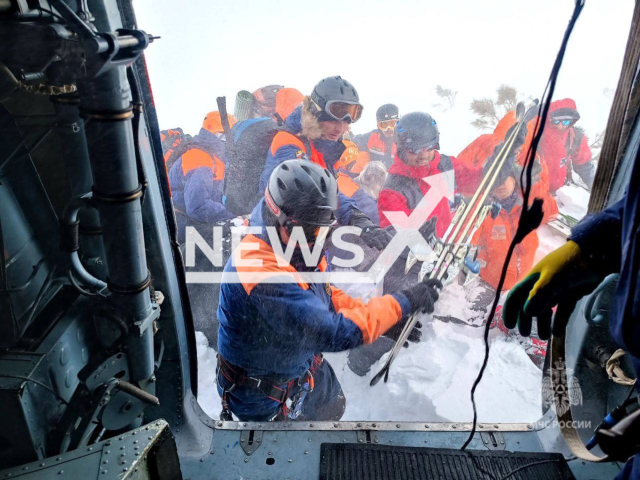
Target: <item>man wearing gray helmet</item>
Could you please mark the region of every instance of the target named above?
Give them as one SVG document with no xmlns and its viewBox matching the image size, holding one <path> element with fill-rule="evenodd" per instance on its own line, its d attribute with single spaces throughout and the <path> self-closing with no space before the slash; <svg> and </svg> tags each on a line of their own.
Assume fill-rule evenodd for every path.
<svg viewBox="0 0 640 480">
<path fill-rule="evenodd" d="M 336 221 L 335 214 L 338 207 L 338 190 L 335 178 L 329 171 L 306 160 L 287 160 L 278 165 L 271 175 L 263 199 L 251 214 L 251 226 L 260 228 L 261 233 L 244 238 L 225 267 L 218 311 L 219 327 L 218 387 L 223 407 L 221 418 L 232 419 L 232 413 L 242 421 L 299 420 L 339 420 L 344 412 L 345 402 L 341 387 L 331 367 L 322 357 L 321 353 L 342 351 L 373 341 L 388 330 L 401 329 L 411 312 L 432 310 L 438 295 L 435 288 L 437 282 L 421 283 L 405 290 L 371 300 L 367 303 L 349 296 L 335 286 L 307 278 L 305 274 L 326 271 L 326 262 L 321 254 L 312 266 L 304 256 L 299 241 L 307 243 L 313 252 L 315 244 L 323 242 Z M 288 262 L 282 258 L 292 237 L 299 239 Z M 411 338 L 419 339 L 419 330 Z"/>
</svg>

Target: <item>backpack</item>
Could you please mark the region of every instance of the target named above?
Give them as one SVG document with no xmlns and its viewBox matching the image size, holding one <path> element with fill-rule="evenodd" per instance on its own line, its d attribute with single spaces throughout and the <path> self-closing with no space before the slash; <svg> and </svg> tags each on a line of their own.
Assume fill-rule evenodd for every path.
<svg viewBox="0 0 640 480">
<path fill-rule="evenodd" d="M 231 130 L 231 145 L 227 145 L 227 161 L 223 189 L 223 203 L 226 209 L 237 215 L 249 215 L 264 194 L 259 191 L 260 177 L 264 168 L 270 146 L 277 132 L 283 129 L 282 124 L 270 118 L 262 117 L 246 120 L 238 123 Z"/>
<path fill-rule="evenodd" d="M 162 142 L 162 146 L 167 172 L 169 172 L 175 163 L 190 147 L 190 142 L 192 139 L 191 135 L 184 134 L 180 128 L 175 129 L 165 130 L 161 131 L 161 132 L 165 137 Z M 180 142 L 174 146 L 176 141 Z M 170 152 L 169 156 L 165 156 Z"/>
</svg>

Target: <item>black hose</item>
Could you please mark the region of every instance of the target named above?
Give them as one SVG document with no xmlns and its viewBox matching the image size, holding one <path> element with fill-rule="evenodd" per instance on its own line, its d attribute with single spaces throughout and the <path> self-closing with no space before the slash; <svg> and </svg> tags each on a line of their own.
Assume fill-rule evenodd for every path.
<svg viewBox="0 0 640 480">
<path fill-rule="evenodd" d="M 503 266 L 495 297 L 490 314 L 487 320 L 484 333 L 485 355 L 481 368 L 471 390 L 471 398 L 473 409 L 473 422 L 471 432 L 460 450 L 465 450 L 472 440 L 476 432 L 478 419 L 475 392 L 482 379 L 488 363 L 490 350 L 488 338 L 491 325 L 495 316 L 500 297 L 500 293 L 503 288 L 509 264 L 516 246 L 532 231 L 538 227 L 542 219 L 542 200 L 536 198 L 530 208 L 529 201 L 532 184 L 532 171 L 538 145 L 541 139 L 555 89 L 557 79 L 569 39 L 580 14 L 584 6 L 584 0 L 576 0 L 574 10 L 566 30 L 564 36 L 541 101 L 542 113 L 537 118 L 534 137 L 529 149 L 520 180 L 523 197 L 523 206 L 517 230 L 508 250 Z"/>
</svg>

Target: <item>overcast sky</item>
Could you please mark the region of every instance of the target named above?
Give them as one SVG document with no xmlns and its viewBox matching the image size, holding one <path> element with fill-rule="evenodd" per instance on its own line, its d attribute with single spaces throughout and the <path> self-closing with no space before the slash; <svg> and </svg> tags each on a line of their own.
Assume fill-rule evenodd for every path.
<svg viewBox="0 0 640 480">
<path fill-rule="evenodd" d="M 470 100 L 494 96 L 496 88 L 503 83 L 514 86 L 526 97 L 540 97 L 573 7 L 573 0 L 465 0 L 370 0 L 366 2 L 352 0 L 300 1 L 235 0 L 231 1 L 191 0 L 179 3 L 167 0 L 134 0 L 139 28 L 162 38 L 148 47 L 146 57 L 161 128 L 182 127 L 187 133 L 196 134 L 207 111 L 216 110 L 216 96 L 227 96 L 230 112 L 238 89 L 253 90 L 269 84 L 282 84 L 309 93 L 317 81 L 327 76 L 340 75 L 355 85 L 365 108 L 363 118 L 353 128 L 357 134 L 375 128 L 375 110 L 383 103 L 396 103 L 403 113 L 420 110 L 430 112 L 440 124 L 442 152 L 455 155 L 481 132 L 471 126 Z M 618 80 L 633 8 L 633 0 L 589 0 L 571 39 L 556 91 L 556 98 L 574 97 L 582 116 L 581 123 L 590 137 L 603 130 Z M 439 102 L 434 87 L 439 84 L 458 92 L 454 108 L 447 111 L 433 105 Z"/>
</svg>

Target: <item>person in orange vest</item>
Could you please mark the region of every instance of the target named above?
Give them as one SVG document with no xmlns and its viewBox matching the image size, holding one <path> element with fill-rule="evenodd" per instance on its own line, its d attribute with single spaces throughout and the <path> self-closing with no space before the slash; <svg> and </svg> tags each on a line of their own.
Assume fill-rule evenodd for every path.
<svg viewBox="0 0 640 480">
<path fill-rule="evenodd" d="M 178 240 L 181 245 L 186 244 L 186 227 L 194 227 L 209 245 L 213 244 L 213 224 L 225 222 L 236 217 L 222 205 L 222 191 L 225 168 L 225 141 L 220 113 L 214 110 L 206 115 L 200 132 L 192 140 L 179 146 L 183 152 L 169 172 L 169 179 L 172 192 L 172 197 L 177 224 Z M 217 309 L 220 284 L 207 284 L 187 283 L 195 328 L 204 333 L 213 349 L 217 347 L 218 321 L 213 313 Z M 216 268 L 202 252 L 196 248 L 195 265 L 186 267 L 187 272 L 216 272 Z M 230 125 L 235 124 L 235 118 L 229 114 L 228 118 Z"/>
<path fill-rule="evenodd" d="M 360 119 L 363 107 L 360 103 L 358 94 L 354 86 L 339 76 L 323 78 L 314 88 L 311 94 L 304 99 L 302 106 L 298 107 L 288 116 L 282 129 L 275 134 L 267 153 L 267 158 L 260 178 L 259 191 L 264 191 L 271 173 L 284 161 L 294 158 L 307 160 L 329 170 L 335 174 L 334 166 L 340 159 L 346 148 L 342 142 L 343 136 L 352 124 Z M 387 246 L 391 239 L 391 235 L 384 231 L 362 212 L 358 208 L 354 200 L 340 193 L 340 201 L 336 215 L 340 225 L 355 226 L 362 229 L 361 238 L 368 246 L 381 250 Z"/>
<path fill-rule="evenodd" d="M 480 278 L 495 290 L 497 288 L 507 251 L 515 235 L 522 209 L 522 198 L 518 186 L 521 170 L 509 157 L 507 163 L 499 172 L 494 187 L 490 193 L 490 199 L 493 203 L 494 208 L 491 215 L 487 217 L 472 239 L 472 244 L 478 247 L 478 258 L 485 266 L 480 271 Z M 516 248 L 508 268 L 503 290 L 509 290 L 528 272 L 533 265 L 535 254 L 539 244 L 537 232 L 533 230 Z M 485 172 L 490 167 L 492 160 L 484 167 Z"/>
<path fill-rule="evenodd" d="M 361 152 L 366 152 L 370 154 L 372 160 L 382 162 L 388 170 L 391 166 L 397 151 L 396 145 L 394 139 L 395 126 L 399 119 L 399 112 L 398 107 L 392 104 L 385 104 L 378 108 L 376 113 L 377 129 L 365 134 L 355 136 L 354 140 Z"/>
<path fill-rule="evenodd" d="M 510 130 L 516 122 L 515 111 L 510 111 L 500 120 L 494 131 L 490 134 L 484 134 L 480 136 L 469 145 L 457 156 L 456 181 L 459 192 L 463 195 L 472 196 L 482 180 L 484 166 L 495 150 L 509 135 Z M 534 183 L 531 190 L 531 199 L 540 198 L 544 200 L 543 207 L 544 216 L 542 223 L 546 223 L 559 213 L 557 204 L 550 191 L 550 181 L 549 170 L 539 154 L 536 157 L 534 167 L 535 175 L 533 179 Z M 516 147 L 516 162 L 520 167 L 524 166 L 533 137 L 537 119 L 537 115 L 527 119 L 524 140 L 520 147 Z"/>
<path fill-rule="evenodd" d="M 231 212 L 227 211 L 222 203 L 222 182 L 224 177 L 225 163 L 225 143 L 220 112 L 214 111 L 206 115 L 200 132 L 186 145 L 187 149 L 171 168 L 169 176 L 175 213 L 178 226 L 178 239 L 181 244 L 185 242 L 185 230 L 187 226 L 195 227 L 201 235 L 210 230 L 211 225 L 217 222 L 228 220 L 235 217 Z M 229 114 L 229 122 L 232 127 L 235 123 L 235 118 Z"/>
<path fill-rule="evenodd" d="M 301 92 L 294 88 L 289 88 L 278 85 L 270 85 L 259 89 L 253 92 L 253 118 L 269 117 L 273 117 L 280 123 L 284 123 L 284 121 L 293 111 L 298 106 L 302 103 L 304 96 Z"/>
<path fill-rule="evenodd" d="M 522 209 L 522 198 L 519 184 L 522 168 L 532 137 L 531 131 L 535 126 L 535 119 L 528 124 L 529 128 L 522 129 L 516 138 L 514 148 L 500 171 L 487 201 L 494 203 L 491 215 L 486 218 L 470 242 L 477 248 L 477 258 L 480 269 L 480 283 L 485 290 L 473 302 L 472 310 L 478 311 L 478 317 L 484 317 L 494 299 L 507 252 L 516 232 Z M 467 172 L 480 168 L 480 173 L 475 177 L 471 174 L 458 183 L 459 191 L 466 196 L 471 196 L 501 150 L 504 139 L 510 137 L 513 130 L 515 117 L 502 123 L 491 140 L 502 137 L 503 141 L 495 146 L 493 155 L 484 159 L 469 154 L 473 149 L 468 148 L 457 159 L 464 162 Z M 537 232 L 533 231 L 522 240 L 516 247 L 508 267 L 504 285 L 502 291 L 509 290 L 526 275 L 533 265 L 535 256 L 539 243 Z M 517 336 L 517 338 L 535 365 L 541 366 L 546 352 L 546 343 L 534 336 L 530 341 Z M 543 177 L 545 170 L 537 156 L 533 168 L 533 192 L 536 188 L 543 194 L 545 188 L 548 197 L 548 184 Z M 497 326 L 505 335 L 510 335 L 500 318 L 501 314 L 499 309 L 493 326 Z M 510 123 L 511 127 L 507 131 L 502 128 Z"/>
</svg>

